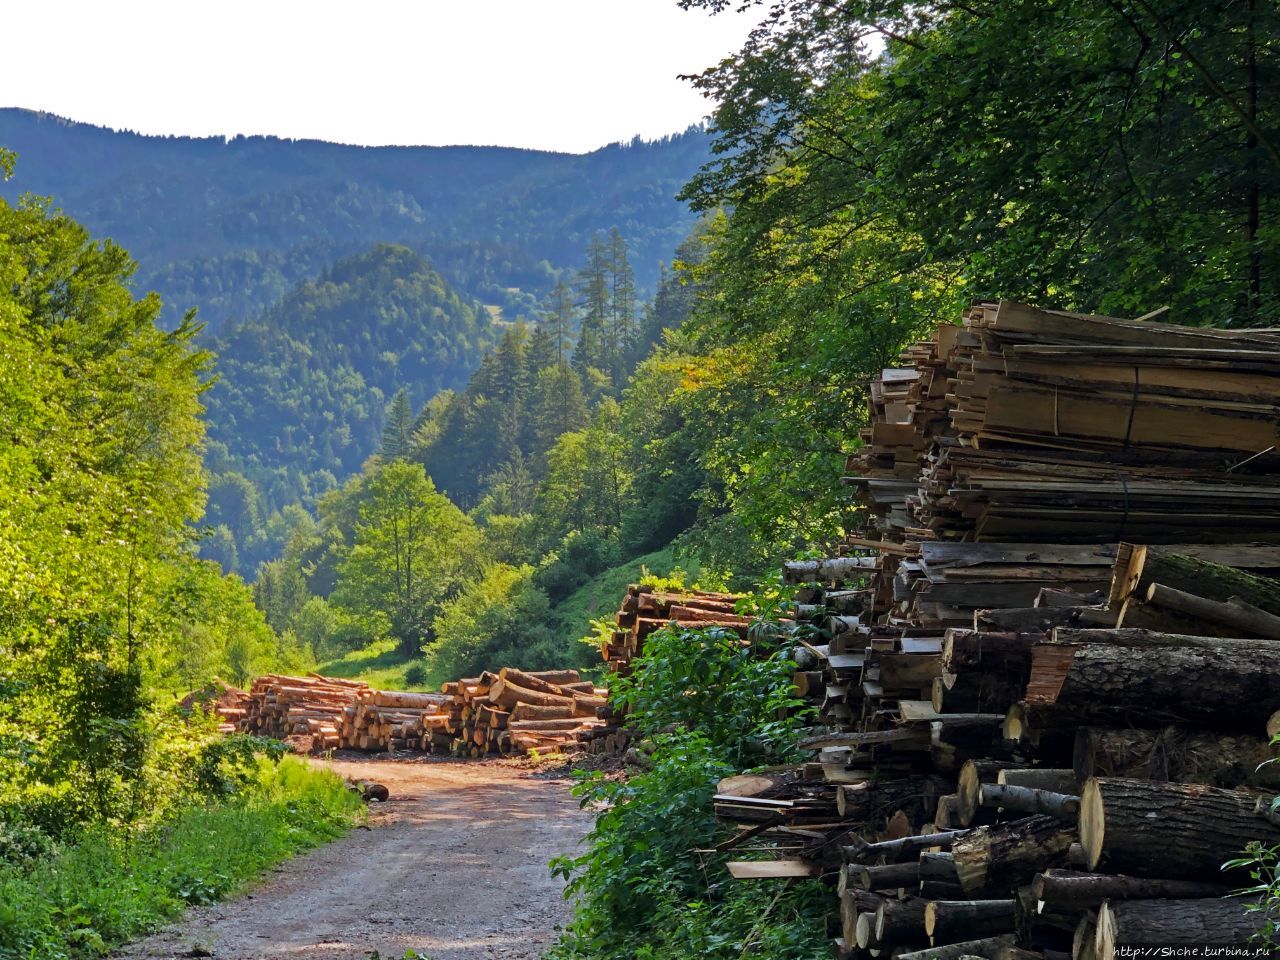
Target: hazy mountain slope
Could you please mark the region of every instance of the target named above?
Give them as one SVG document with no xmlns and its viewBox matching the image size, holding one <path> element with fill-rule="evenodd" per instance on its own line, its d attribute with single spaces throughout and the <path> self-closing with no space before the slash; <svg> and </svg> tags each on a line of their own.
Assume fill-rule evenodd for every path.
<svg viewBox="0 0 1280 960">
<path fill-rule="evenodd" d="M 653 287 L 659 265 L 689 231 L 693 217 L 673 197 L 706 156 L 706 136 L 696 130 L 659 142 L 615 145 L 583 155 L 488 147 L 361 147 L 263 137 L 233 139 L 142 136 L 76 123 L 24 110 L 0 109 L 0 143 L 20 154 L 16 176 L 0 192 L 11 198 L 25 191 L 48 195 L 97 234 L 111 236 L 131 251 L 140 263 L 138 286 L 158 289 L 172 314 L 196 305 L 212 328 L 256 314 L 327 263 L 380 242 L 403 243 L 422 253 L 460 290 L 487 303 L 527 306 L 550 286 L 553 271 L 577 265 L 589 234 L 617 225 L 627 239 L 641 288 Z"/>
</svg>

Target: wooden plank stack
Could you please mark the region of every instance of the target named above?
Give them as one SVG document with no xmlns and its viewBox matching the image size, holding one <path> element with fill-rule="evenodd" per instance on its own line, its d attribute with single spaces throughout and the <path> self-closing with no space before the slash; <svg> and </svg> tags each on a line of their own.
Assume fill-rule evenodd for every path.
<svg viewBox="0 0 1280 960">
<path fill-rule="evenodd" d="M 837 957 L 1111 958 L 1125 945 L 1243 944 L 1268 918 L 1223 895 L 1249 879 L 1219 870 L 1251 840 L 1280 843 L 1280 829 L 1266 813 L 1280 782 L 1267 741 L 1280 727 L 1280 461 L 1274 450 L 1280 418 L 1280 333 L 1198 329 L 982 304 L 903 355 L 911 369 L 887 372 L 872 385 L 863 450 L 849 460 L 867 524 L 847 537 L 847 556 L 786 566 L 784 578 L 797 586 L 796 688 L 819 708 L 819 725 L 806 743 L 815 758 L 793 769 L 722 781 L 715 811 L 736 833 L 720 848 L 751 851 L 730 869 L 738 877 L 819 876 L 834 884 L 833 937 Z"/>
</svg>

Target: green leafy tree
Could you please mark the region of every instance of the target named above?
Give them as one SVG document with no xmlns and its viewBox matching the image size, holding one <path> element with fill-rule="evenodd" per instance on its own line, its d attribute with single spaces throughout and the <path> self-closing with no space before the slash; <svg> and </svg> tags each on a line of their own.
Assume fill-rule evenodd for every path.
<svg viewBox="0 0 1280 960">
<path fill-rule="evenodd" d="M 420 465 L 394 461 L 376 470 L 366 481 L 354 531 L 354 543 L 340 560 L 338 585 L 332 597 L 335 603 L 390 631 L 406 653 L 416 653 L 433 635 L 433 623 L 441 604 L 455 592 L 473 568 L 480 535 L 469 518 L 440 493 Z"/>
<path fill-rule="evenodd" d="M 386 461 L 406 458 L 412 448 L 415 422 L 406 391 L 402 388 L 396 392 L 388 409 L 386 420 L 383 430 L 379 455 Z"/>
</svg>

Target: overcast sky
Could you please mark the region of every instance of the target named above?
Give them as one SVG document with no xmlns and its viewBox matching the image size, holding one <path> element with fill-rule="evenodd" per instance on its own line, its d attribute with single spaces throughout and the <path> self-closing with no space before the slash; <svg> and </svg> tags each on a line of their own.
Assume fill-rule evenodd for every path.
<svg viewBox="0 0 1280 960">
<path fill-rule="evenodd" d="M 638 134 L 650 138 L 680 130 L 709 113 L 709 104 L 676 75 L 697 72 L 740 47 L 755 18 L 681 11 L 674 0 L 202 0 L 14 0 L 4 4 L 5 53 L 0 76 L 0 105 L 44 110 L 87 122 L 142 132 L 199 135 L 244 133 L 316 138 L 363 144 L 490 144 L 584 151 Z"/>
</svg>

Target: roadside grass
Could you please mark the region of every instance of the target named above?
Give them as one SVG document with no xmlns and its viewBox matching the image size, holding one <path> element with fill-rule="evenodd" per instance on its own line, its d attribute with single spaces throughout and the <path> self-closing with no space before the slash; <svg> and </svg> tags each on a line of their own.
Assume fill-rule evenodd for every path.
<svg viewBox="0 0 1280 960">
<path fill-rule="evenodd" d="M 255 781 L 239 794 L 203 805 L 190 806 L 165 822 L 131 837 L 105 829 L 92 830 L 46 857 L 17 863 L 0 863 L 0 958 L 18 960 L 74 960 L 97 956 L 178 916 L 187 906 L 211 903 L 243 890 L 265 870 L 306 849 L 328 842 L 344 833 L 361 815 L 362 803 L 336 774 L 287 756 L 277 764 L 262 757 Z"/>
<path fill-rule="evenodd" d="M 613 616 L 628 584 L 638 582 L 647 573 L 665 577 L 676 568 L 684 568 L 689 582 L 695 581 L 702 571 L 699 564 L 689 559 L 677 560 L 672 549 L 668 547 L 636 558 L 618 566 L 607 569 L 588 581 L 553 609 L 568 638 L 575 639 L 589 633 L 590 620 Z"/>
</svg>

